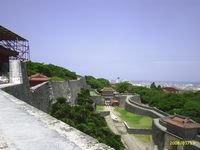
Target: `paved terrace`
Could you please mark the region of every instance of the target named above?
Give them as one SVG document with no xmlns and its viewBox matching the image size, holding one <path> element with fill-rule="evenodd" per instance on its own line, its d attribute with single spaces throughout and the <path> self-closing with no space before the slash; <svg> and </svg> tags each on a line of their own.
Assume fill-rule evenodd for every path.
<svg viewBox="0 0 200 150">
<path fill-rule="evenodd" d="M 14 97 L 4 92 L 0 88 L 0 149 L 7 150 L 11 150 L 15 149 L 20 150 L 65 150 L 108 150 L 113 149 L 108 146 L 97 142 L 97 140 L 58 120 L 41 111 Z"/>
</svg>

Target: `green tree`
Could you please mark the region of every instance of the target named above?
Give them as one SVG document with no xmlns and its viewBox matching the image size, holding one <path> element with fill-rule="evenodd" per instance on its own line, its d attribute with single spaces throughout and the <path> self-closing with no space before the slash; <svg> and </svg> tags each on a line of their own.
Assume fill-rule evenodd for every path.
<svg viewBox="0 0 200 150">
<path fill-rule="evenodd" d="M 150 86 L 151 89 L 156 89 L 157 88 L 155 82 L 153 82 Z"/>
<path fill-rule="evenodd" d="M 100 142 L 104 143 L 112 147 L 117 150 L 121 150 L 124 149 L 123 143 L 122 143 L 119 135 L 115 135 L 108 127 L 106 122 L 104 118 L 100 116 L 101 115 L 97 113 L 90 109 L 92 106 L 93 101 L 92 100 L 88 90 L 82 89 L 78 96 L 76 100 L 78 104 L 74 106 L 68 105 L 70 104 L 66 102 L 66 98 L 61 97 L 57 99 L 57 102 L 52 105 L 49 112 L 53 116 L 74 127 L 91 136 L 95 138 Z"/>
<path fill-rule="evenodd" d="M 200 98 L 200 94 L 199 92 L 193 93 L 195 92 L 174 93 L 166 93 L 161 90 L 159 90 L 156 88 L 149 88 L 143 87 L 131 86 L 131 88 L 129 88 L 129 92 L 132 93 L 136 93 L 140 94 L 142 103 L 145 103 L 150 105 L 151 106 L 156 107 L 162 110 L 171 114 L 173 114 L 175 113 L 189 117 L 198 122 L 200 122 Z"/>
<path fill-rule="evenodd" d="M 110 87 L 111 85 L 109 81 L 103 78 L 96 79 L 95 77 L 91 76 L 86 76 L 86 80 L 87 84 L 91 86 L 93 89 L 97 89 L 99 91 L 104 87 Z"/>
<path fill-rule="evenodd" d="M 131 84 L 127 82 L 122 82 L 115 85 L 117 86 L 115 88 L 117 89 L 115 90 L 121 93 L 128 92 L 129 90 L 130 87 L 131 89 Z"/>
<path fill-rule="evenodd" d="M 50 64 L 46 64 L 35 62 L 28 61 L 27 64 L 27 74 L 30 76 L 37 73 L 41 73 L 47 76 L 52 78 L 52 80 L 62 80 L 77 79 L 77 77 L 76 73 L 72 72 L 67 69 L 65 69 L 65 68 Z"/>
</svg>

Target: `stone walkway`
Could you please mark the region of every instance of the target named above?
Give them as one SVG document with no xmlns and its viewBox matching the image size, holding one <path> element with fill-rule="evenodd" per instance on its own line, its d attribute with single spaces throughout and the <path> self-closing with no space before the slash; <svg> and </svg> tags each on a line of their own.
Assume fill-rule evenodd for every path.
<svg viewBox="0 0 200 150">
<path fill-rule="evenodd" d="M 4 132 L 0 131 L 0 150 L 9 150 L 7 142 L 5 139 L 4 135 L 3 137 L 3 133 Z"/>
<path fill-rule="evenodd" d="M 98 143 L 97 140 L 60 121 L 37 109 L 27 104 L 0 90 L 0 150 L 87 150 L 102 150 L 106 149 L 109 150 L 113 149 L 104 144 Z"/>
</svg>

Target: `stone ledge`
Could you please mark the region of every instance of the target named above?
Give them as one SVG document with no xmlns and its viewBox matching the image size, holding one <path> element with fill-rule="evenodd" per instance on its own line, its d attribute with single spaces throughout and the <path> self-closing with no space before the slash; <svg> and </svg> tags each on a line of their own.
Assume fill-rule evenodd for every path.
<svg viewBox="0 0 200 150">
<path fill-rule="evenodd" d="M 146 128 L 133 128 L 129 127 L 127 123 L 125 121 L 124 123 L 128 133 L 131 134 L 140 134 L 151 135 L 152 133 L 152 129 Z"/>
<path fill-rule="evenodd" d="M 7 100 L 14 103 L 14 107 L 16 104 L 16 107 L 20 109 L 20 111 L 26 112 L 28 117 L 29 116 L 35 120 L 41 122 L 47 130 L 52 130 L 57 132 L 60 136 L 65 138 L 75 145 L 77 147 L 84 150 L 112 150 L 114 149 L 104 144 L 100 143 L 95 139 L 76 129 L 61 121 L 60 121 L 53 117 L 39 110 L 20 100 L 0 90 L 0 95 L 1 95 Z M 66 149 L 68 149 L 67 146 Z M 1 121 L 0 124 L 1 126 Z"/>
</svg>

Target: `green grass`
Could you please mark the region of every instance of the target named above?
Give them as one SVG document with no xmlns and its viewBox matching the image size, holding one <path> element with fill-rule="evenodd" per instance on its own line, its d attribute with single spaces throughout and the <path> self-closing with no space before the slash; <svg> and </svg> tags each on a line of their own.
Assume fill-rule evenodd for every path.
<svg viewBox="0 0 200 150">
<path fill-rule="evenodd" d="M 152 139 L 151 135 L 135 134 L 133 134 L 134 137 L 140 140 L 145 143 L 149 143 L 153 140 Z"/>
<path fill-rule="evenodd" d="M 103 111 L 104 110 L 104 106 L 98 105 L 96 107 L 97 112 L 98 111 Z"/>
<path fill-rule="evenodd" d="M 57 81 L 64 81 L 66 80 L 60 77 L 54 76 L 50 78 L 52 79 L 50 80 Z"/>
<path fill-rule="evenodd" d="M 122 108 L 118 107 L 117 108 L 116 106 L 115 111 L 118 112 L 122 120 L 126 122 L 127 123 L 129 127 L 138 128 L 151 128 L 152 126 L 152 118 L 151 118 L 147 116 L 140 115 L 132 113 L 129 112 Z"/>
</svg>

